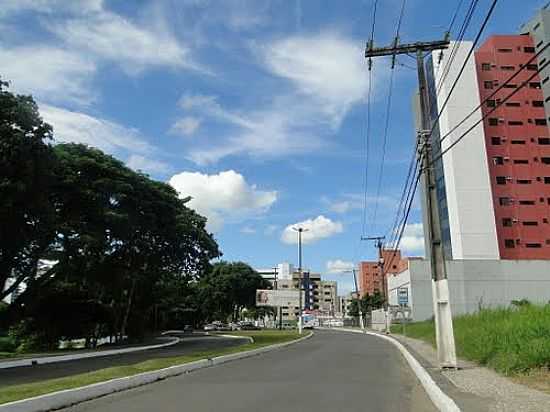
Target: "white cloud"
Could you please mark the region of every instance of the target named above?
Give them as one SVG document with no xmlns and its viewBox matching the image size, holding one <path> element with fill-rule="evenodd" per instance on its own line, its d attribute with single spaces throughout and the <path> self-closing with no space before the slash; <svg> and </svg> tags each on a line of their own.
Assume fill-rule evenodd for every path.
<svg viewBox="0 0 550 412">
<path fill-rule="evenodd" d="M 194 134 L 201 124 L 201 120 L 197 118 L 189 116 L 184 117 L 184 118 L 177 120 L 171 128 L 170 131 L 171 134 L 177 134 L 186 136 L 190 136 Z"/>
<path fill-rule="evenodd" d="M 182 172 L 171 177 L 169 183 L 179 192 L 182 197 L 192 196 L 192 200 L 187 204 L 192 208 L 209 219 L 208 226 L 211 231 L 219 231 L 225 219 L 237 219 L 259 214 L 266 212 L 277 199 L 277 191 L 264 191 L 257 189 L 256 185 L 250 185 L 242 175 L 232 170 L 211 175 L 194 172 Z"/>
<path fill-rule="evenodd" d="M 118 62 L 127 72 L 135 73 L 149 66 L 166 66 L 178 68 L 185 67 L 195 69 L 200 67 L 192 61 L 189 48 L 177 41 L 175 37 L 164 29 L 167 25 L 159 24 L 154 28 L 136 24 L 117 14 L 102 9 L 97 11 L 66 20 L 49 23 L 48 28 L 69 45 L 84 52 L 92 54 L 100 58 Z"/>
<path fill-rule="evenodd" d="M 180 106 L 186 110 L 193 110 L 216 121 L 224 123 L 230 126 L 224 128 L 223 141 L 217 136 L 213 139 L 208 139 L 206 135 L 202 140 L 202 144 L 189 150 L 188 157 L 197 164 L 204 164 L 213 163 L 226 156 L 241 154 L 257 157 L 273 157 L 313 151 L 327 145 L 316 135 L 305 130 L 309 127 L 321 127 L 319 123 L 312 124 L 313 115 L 308 112 L 311 108 L 290 98 L 274 98 L 273 106 L 265 109 L 260 109 L 242 113 L 228 110 L 222 107 L 214 96 L 194 95 L 185 94 L 180 101 Z"/>
<path fill-rule="evenodd" d="M 290 244 L 298 244 L 298 233 L 292 229 L 296 227 L 301 227 L 308 231 L 302 232 L 302 243 L 313 243 L 321 239 L 330 237 L 343 231 L 343 225 L 339 222 L 335 222 L 321 215 L 313 219 L 308 219 L 304 221 L 289 225 L 284 229 L 280 239 L 285 243 Z"/>
<path fill-rule="evenodd" d="M 95 73 L 96 69 L 94 62 L 80 54 L 57 48 L 45 46 L 31 46 L 8 49 L 0 45 L 1 74 L 3 79 L 11 81 L 13 90 L 19 93 L 32 94 L 36 99 L 53 103 L 64 101 L 87 105 L 93 101 L 95 96 L 91 88 L 91 79 Z"/>
<path fill-rule="evenodd" d="M 51 13 L 58 13 L 62 10 L 70 12 L 77 12 L 79 13 L 93 11 L 98 11 L 102 9 L 103 0 L 81 0 L 77 1 L 57 0 L 3 0 L 0 10 L 0 17 L 9 15 L 13 13 L 17 13 L 25 11 L 31 11 L 50 14 Z"/>
<path fill-rule="evenodd" d="M 278 40 L 269 45 L 258 48 L 265 65 L 273 74 L 290 80 L 301 93 L 316 99 L 326 113 L 331 119 L 334 127 L 338 126 L 343 117 L 351 107 L 362 99 L 366 94 L 368 79 L 361 43 L 353 41 L 334 32 L 325 32 L 320 34 L 292 36 Z"/>
<path fill-rule="evenodd" d="M 156 149 L 146 142 L 141 134 L 135 129 L 127 128 L 121 125 L 111 121 L 95 117 L 82 113 L 44 104 L 40 104 L 40 112 L 45 121 L 54 127 L 54 135 L 57 141 L 80 143 L 91 145 L 111 154 L 119 154 L 120 152 L 139 153 L 151 153 Z"/>
<path fill-rule="evenodd" d="M 279 228 L 279 226 L 278 225 L 270 224 L 265 227 L 264 232 L 265 235 L 270 236 L 274 234 Z"/>
<path fill-rule="evenodd" d="M 248 226 L 244 226 L 246 227 L 241 228 L 240 232 L 244 234 L 254 234 L 256 233 L 256 229 L 253 228 Z"/>
<path fill-rule="evenodd" d="M 327 261 L 326 266 L 326 272 L 330 274 L 335 274 L 340 273 L 351 270 L 355 268 L 355 264 L 352 262 L 345 261 L 338 259 L 334 260 L 331 260 Z"/>
<path fill-rule="evenodd" d="M 424 236 L 423 227 L 422 223 L 412 223 L 406 225 L 400 244 L 400 249 L 410 255 L 424 255 Z"/>
<path fill-rule="evenodd" d="M 345 213 L 350 210 L 351 206 L 351 205 L 350 201 L 339 201 L 341 202 L 336 202 L 329 205 L 329 210 L 334 212 L 337 213 Z"/>
<path fill-rule="evenodd" d="M 141 155 L 132 154 L 126 162 L 127 166 L 137 171 L 141 171 L 153 174 L 166 174 L 171 171 L 171 167 L 164 162 L 147 158 Z"/>
</svg>

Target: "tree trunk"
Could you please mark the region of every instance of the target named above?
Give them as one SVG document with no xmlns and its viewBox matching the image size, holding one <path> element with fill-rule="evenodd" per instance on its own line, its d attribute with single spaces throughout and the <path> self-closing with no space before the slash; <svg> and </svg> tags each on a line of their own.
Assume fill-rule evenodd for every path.
<svg viewBox="0 0 550 412">
<path fill-rule="evenodd" d="M 128 298 L 126 309 L 123 319 L 120 331 L 120 336 L 122 340 L 125 334 L 126 334 L 126 330 L 129 316 L 133 299 L 134 291 L 135 291 L 136 281 L 135 276 L 132 280 L 132 283 Z"/>
</svg>

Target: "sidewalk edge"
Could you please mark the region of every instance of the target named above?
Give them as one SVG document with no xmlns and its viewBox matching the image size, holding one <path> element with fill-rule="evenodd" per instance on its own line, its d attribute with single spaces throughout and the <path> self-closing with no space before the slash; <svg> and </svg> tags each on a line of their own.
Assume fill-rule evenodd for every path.
<svg viewBox="0 0 550 412">
<path fill-rule="evenodd" d="M 436 407 L 442 412 L 460 412 L 460 409 L 452 398 L 445 394 L 415 357 L 409 352 L 401 342 L 392 337 L 368 331 L 338 328 L 327 328 L 324 330 L 333 330 L 371 335 L 388 341 L 398 348 L 417 377 L 428 395 Z"/>
</svg>

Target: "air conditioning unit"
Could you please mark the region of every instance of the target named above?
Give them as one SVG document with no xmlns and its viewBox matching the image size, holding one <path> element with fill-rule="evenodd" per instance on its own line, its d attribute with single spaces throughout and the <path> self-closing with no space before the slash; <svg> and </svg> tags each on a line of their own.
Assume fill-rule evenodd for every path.
<svg viewBox="0 0 550 412">
<path fill-rule="evenodd" d="M 511 181 L 514 179 L 510 176 L 507 176 L 506 179 L 507 181 Z"/>
<path fill-rule="evenodd" d="M 512 218 L 512 223 L 517 223 L 520 221 L 516 218 Z"/>
<path fill-rule="evenodd" d="M 510 157 L 505 156 L 504 158 L 503 156 L 503 160 L 506 161 L 510 161 Z"/>
</svg>

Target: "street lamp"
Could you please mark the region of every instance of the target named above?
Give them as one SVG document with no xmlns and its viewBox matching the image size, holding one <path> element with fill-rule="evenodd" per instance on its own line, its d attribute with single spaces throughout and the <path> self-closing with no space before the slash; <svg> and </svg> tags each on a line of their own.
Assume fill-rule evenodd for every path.
<svg viewBox="0 0 550 412">
<path fill-rule="evenodd" d="M 364 326 L 364 320 L 361 305 L 359 292 L 356 274 L 356 269 L 354 268 L 352 269 L 342 270 L 342 273 L 353 273 L 354 283 L 355 287 L 355 291 L 358 301 L 358 307 L 360 322 L 360 327 L 363 331 L 365 329 Z"/>
<path fill-rule="evenodd" d="M 302 311 L 302 269 L 302 233 L 310 230 L 300 227 L 292 227 L 292 230 L 298 232 L 299 254 L 299 269 L 298 267 L 299 275 L 299 281 L 298 285 L 299 293 L 299 309 L 298 328 L 299 334 L 302 334 L 302 316 L 303 318 Z"/>
</svg>

